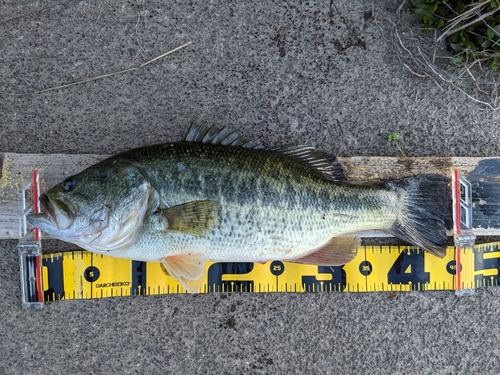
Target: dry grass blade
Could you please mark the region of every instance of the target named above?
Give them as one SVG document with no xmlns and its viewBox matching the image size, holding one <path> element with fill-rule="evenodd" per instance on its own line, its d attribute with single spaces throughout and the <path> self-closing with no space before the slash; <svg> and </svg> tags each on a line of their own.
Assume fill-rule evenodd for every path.
<svg viewBox="0 0 500 375">
<path fill-rule="evenodd" d="M 69 84 L 59 86 L 50 88 L 35 92 L 33 93 L 38 94 L 43 93 L 51 91 L 69 87 L 81 84 L 88 82 L 95 81 L 101 79 L 128 72 L 137 70 L 139 68 L 137 67 L 116 72 L 107 74 L 82 80 L 80 81 Z"/>
<path fill-rule="evenodd" d="M 113 76 L 137 70 L 158 60 L 170 54 L 188 46 L 193 43 L 191 41 L 187 43 L 167 52 L 148 61 L 136 67 L 123 70 L 94 77 L 86 79 L 76 82 L 59 86 L 48 88 L 43 90 L 37 91 L 30 93 L 20 94 L 4 92 L 0 91 L 0 94 L 8 95 L 13 96 L 23 96 L 43 93 L 73 86 Z"/>
<path fill-rule="evenodd" d="M 475 4 L 472 8 L 456 17 L 450 21 L 448 26 L 444 29 L 444 33 L 437 39 L 438 42 L 446 37 L 469 27 L 470 26 L 483 20 L 500 10 L 500 8 L 493 9 L 492 11 L 482 14 L 481 14 L 484 7 L 486 7 L 490 2 L 489 0 L 481 3 Z M 460 27 L 456 27 L 457 25 L 467 21 L 472 18 L 473 19 Z"/>
<path fill-rule="evenodd" d="M 346 141 L 342 126 L 340 122 L 337 118 L 336 121 L 338 127 L 340 131 L 341 138 L 341 142 L 340 147 L 336 155 L 336 158 L 338 158 L 344 151 L 347 147 L 346 146 Z"/>
<path fill-rule="evenodd" d="M 401 33 L 395 25 L 393 33 L 393 44 L 395 47 L 397 55 L 404 67 L 413 74 L 419 77 L 432 79 L 435 84 L 439 87 L 441 91 L 444 91 L 443 84 L 448 85 L 457 90 L 467 98 L 477 104 L 476 108 L 494 110 L 500 109 L 500 105 L 498 93 L 498 83 L 494 77 L 495 72 L 482 68 L 480 59 L 464 63 L 461 67 L 451 65 L 452 56 L 438 56 L 439 40 L 435 31 L 432 49 L 424 47 L 424 43 L 429 44 L 429 40 L 425 40 L 426 36 L 414 33 L 411 30 Z M 484 77 L 480 80 L 476 77 Z M 492 79 L 487 79 L 489 75 Z"/>
<path fill-rule="evenodd" d="M 46 6 L 36 10 L 26 13 L 15 16 L 1 20 L 0 21 L 0 25 L 1 25 L 8 22 L 24 17 L 41 12 L 50 8 L 69 2 L 69 0 L 65 0 L 60 2 Z"/>
<path fill-rule="evenodd" d="M 181 49 L 186 47 L 192 43 L 191 41 L 187 43 L 178 47 L 159 56 L 151 60 L 140 65 L 138 68 L 141 68 L 154 62 L 168 55 Z"/>
</svg>

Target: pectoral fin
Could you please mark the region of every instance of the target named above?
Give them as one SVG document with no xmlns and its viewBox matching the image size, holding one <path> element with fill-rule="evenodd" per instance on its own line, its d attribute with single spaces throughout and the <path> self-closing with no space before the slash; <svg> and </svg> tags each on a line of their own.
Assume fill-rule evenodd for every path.
<svg viewBox="0 0 500 375">
<path fill-rule="evenodd" d="M 337 237 L 333 238 L 325 245 L 314 252 L 304 257 L 291 261 L 297 263 L 312 264 L 322 266 L 336 266 L 346 264 L 353 260 L 356 255 L 356 250 L 359 245 L 360 247 L 360 238 L 353 236 L 345 236 L 343 237 Z"/>
<path fill-rule="evenodd" d="M 167 208 L 168 209 L 162 209 L 160 215 L 165 221 L 167 231 L 193 235 L 200 235 L 204 234 L 213 226 L 217 223 L 218 217 L 217 212 L 220 207 L 220 203 L 218 202 L 206 200 L 201 200 L 199 201 L 193 201 Z"/>
<path fill-rule="evenodd" d="M 202 274 L 204 270 L 205 260 L 204 256 L 201 254 L 183 254 L 179 255 L 169 256 L 162 259 L 160 261 L 163 272 L 170 276 L 178 282 L 191 293 L 199 293 L 203 280 Z"/>
</svg>

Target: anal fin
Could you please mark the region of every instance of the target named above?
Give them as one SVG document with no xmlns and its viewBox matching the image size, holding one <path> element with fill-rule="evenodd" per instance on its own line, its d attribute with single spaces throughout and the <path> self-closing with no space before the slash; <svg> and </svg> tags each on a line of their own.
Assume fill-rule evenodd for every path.
<svg viewBox="0 0 500 375">
<path fill-rule="evenodd" d="M 336 266 L 346 264 L 353 260 L 356 255 L 356 250 L 360 245 L 360 238 L 353 236 L 344 236 L 340 237 L 334 237 L 326 244 L 312 253 L 301 258 L 290 261 L 292 262 L 325 266 Z"/>
<path fill-rule="evenodd" d="M 169 256 L 160 260 L 161 266 L 164 273 L 170 276 L 177 281 L 187 290 L 191 293 L 199 293 L 203 282 L 203 278 L 202 274 L 205 266 L 205 257 L 201 254 L 195 253 L 193 254 L 185 254 Z"/>
</svg>

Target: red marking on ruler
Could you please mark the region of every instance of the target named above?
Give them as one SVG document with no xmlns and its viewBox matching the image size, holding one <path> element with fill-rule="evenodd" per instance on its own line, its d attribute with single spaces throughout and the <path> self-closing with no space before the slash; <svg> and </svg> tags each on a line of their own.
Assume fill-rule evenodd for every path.
<svg viewBox="0 0 500 375">
<path fill-rule="evenodd" d="M 461 233 L 460 222 L 460 215 L 461 211 L 460 200 L 460 187 L 458 171 L 457 169 L 454 169 L 453 172 L 455 192 L 455 234 L 459 235 Z M 456 246 L 456 290 L 461 291 L 461 265 L 460 248 Z"/>
<path fill-rule="evenodd" d="M 43 291 L 42 278 L 41 257 L 42 256 L 37 256 L 35 262 L 36 270 L 36 274 L 37 294 L 37 298 L 38 302 L 43 302 L 43 296 L 42 289 Z"/>
<path fill-rule="evenodd" d="M 38 198 L 39 194 L 38 187 L 38 179 L 39 175 L 37 170 L 34 170 L 33 173 L 32 177 L 33 195 L 33 210 L 35 214 L 39 214 L 39 202 Z M 34 233 L 35 241 L 39 241 L 40 239 L 40 235 L 39 230 L 38 228 L 34 228 Z"/>
</svg>

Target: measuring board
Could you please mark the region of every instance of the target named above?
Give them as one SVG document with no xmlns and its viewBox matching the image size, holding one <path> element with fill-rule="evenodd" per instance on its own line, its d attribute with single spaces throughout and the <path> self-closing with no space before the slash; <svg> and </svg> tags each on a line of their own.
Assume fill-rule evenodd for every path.
<svg viewBox="0 0 500 375">
<path fill-rule="evenodd" d="M 465 241 L 460 249 L 450 247 L 445 257 L 441 259 L 410 246 L 365 246 L 358 248 L 357 257 L 351 262 L 341 267 L 322 267 L 277 261 L 264 264 L 244 263 L 207 263 L 201 293 L 218 292 L 309 292 L 332 291 L 356 292 L 428 290 L 453 290 L 464 291 L 478 287 L 499 285 L 500 263 L 499 243 L 471 246 Z M 181 285 L 162 272 L 158 262 L 147 263 L 107 257 L 79 250 L 62 253 L 41 255 L 41 241 L 36 241 L 36 236 L 30 240 L 25 238 L 20 242 L 21 277 L 24 307 L 40 307 L 47 301 L 137 295 L 150 295 L 186 292 Z M 453 166 L 457 166 L 470 182 L 469 216 L 474 234 L 500 235 L 500 158 L 340 158 L 349 181 L 355 183 L 373 183 L 420 173 L 438 173 L 450 175 Z M 0 154 L 2 184 L 0 190 L 14 186 L 6 177 L 12 177 L 15 163 L 8 163 L 9 168 L 5 168 L 6 155 Z M 41 185 L 50 186 L 75 171 L 71 170 L 60 176 L 48 175 Z M 98 161 L 101 156 L 82 157 L 77 164 L 79 170 Z M 18 180 L 24 171 L 16 174 L 16 184 L 25 186 L 27 178 Z M 26 222 L 21 220 L 21 232 L 26 233 Z M 51 163 L 65 159 L 58 155 Z M 466 232 L 461 234 L 462 239 L 470 237 Z M 457 274 L 457 259 L 462 266 Z M 367 232 L 364 236 L 381 236 Z M 5 215 L 0 210 L 0 221 Z M 6 236 L 0 230 L 0 239 Z M 36 199 L 32 199 L 31 205 L 35 206 Z M 12 231 L 7 231 L 7 236 L 12 236 Z M 23 206 L 20 211 L 31 209 Z M 459 210 L 457 216 L 461 221 L 461 215 Z M 449 234 L 454 234 L 451 227 Z M 46 169 L 37 165 L 38 169 Z"/>
<path fill-rule="evenodd" d="M 445 257 L 439 258 L 412 246 L 364 246 L 358 248 L 356 257 L 349 263 L 336 267 L 318 266 L 276 261 L 263 264 L 247 263 L 220 263 L 208 262 L 205 267 L 203 286 L 199 289 L 200 293 L 221 292 L 351 292 L 430 290 L 469 290 L 479 287 L 499 285 L 500 276 L 500 243 L 472 246 L 474 237 L 466 232 L 472 227 L 472 186 L 454 170 L 452 178 L 456 242 L 466 248 L 448 247 Z M 23 190 L 20 202 L 21 234 L 32 241 L 21 241 L 21 280 L 25 305 L 61 300 L 115 297 L 119 296 L 187 293 L 180 284 L 162 271 L 159 263 L 134 261 L 110 257 L 81 250 L 62 253 L 41 255 L 41 244 L 38 230 L 28 231 L 25 215 L 29 212 L 38 212 L 37 199 L 26 199 L 32 195 L 37 198 L 39 190 L 39 176 L 34 171 L 30 189 Z M 30 254 L 25 249 L 30 249 L 36 253 Z M 466 227 L 463 235 L 461 225 Z"/>
<path fill-rule="evenodd" d="M 277 261 L 264 263 L 206 263 L 204 283 L 200 293 L 216 292 L 347 292 L 402 291 L 423 290 L 456 290 L 456 255 L 454 247 L 449 247 L 446 256 L 442 259 L 414 247 L 402 246 L 360 246 L 354 260 L 343 266 L 330 267 L 307 265 Z M 68 252 L 42 255 L 42 289 L 44 301 L 98 298 L 135 295 L 149 295 L 187 293 L 179 283 L 163 273 L 159 263 L 132 261 L 77 250 Z M 500 281 L 500 243 L 489 243 L 461 250 L 461 289 L 470 289 L 487 286 L 498 286 Z"/>
</svg>

